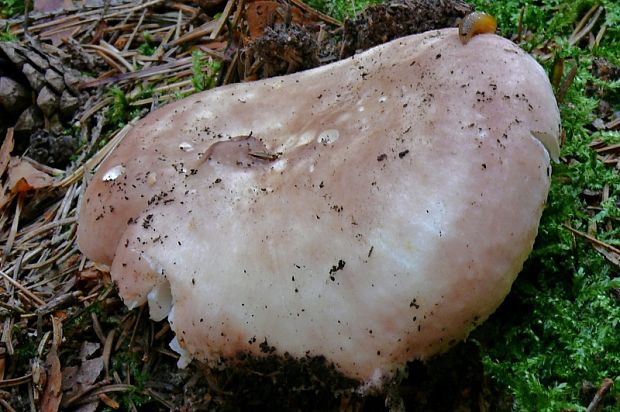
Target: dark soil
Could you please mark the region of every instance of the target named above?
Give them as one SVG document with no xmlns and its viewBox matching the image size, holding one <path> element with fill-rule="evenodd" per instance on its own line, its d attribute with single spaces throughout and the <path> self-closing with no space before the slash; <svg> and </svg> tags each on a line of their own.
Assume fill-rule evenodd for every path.
<svg viewBox="0 0 620 412">
<path fill-rule="evenodd" d="M 431 30 L 448 27 L 455 27 L 458 20 L 474 10 L 471 6 L 461 0 L 397 0 L 371 6 L 355 18 L 345 20 L 344 34 L 343 57 L 351 56 L 355 53 L 395 39 L 403 36 L 421 33 Z"/>
</svg>

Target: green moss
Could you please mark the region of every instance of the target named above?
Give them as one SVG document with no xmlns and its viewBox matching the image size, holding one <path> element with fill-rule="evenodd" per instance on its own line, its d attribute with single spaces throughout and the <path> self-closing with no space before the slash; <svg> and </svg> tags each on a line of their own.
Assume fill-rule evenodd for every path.
<svg viewBox="0 0 620 412">
<path fill-rule="evenodd" d="M 119 128 L 125 125 L 130 119 L 130 106 L 129 101 L 123 90 L 116 86 L 110 89 L 109 93 L 113 99 L 113 101 L 107 113 L 109 122 L 114 126 Z"/>
<path fill-rule="evenodd" d="M 341 21 L 348 17 L 352 17 L 371 4 L 381 3 L 381 0 L 309 0 L 305 3 Z"/>
<path fill-rule="evenodd" d="M 118 128 L 122 127 L 134 118 L 139 116 L 141 111 L 139 107 L 132 106 L 131 103 L 135 101 L 152 97 L 154 89 L 153 86 L 141 86 L 138 90 L 131 93 L 131 97 L 120 88 L 116 86 L 111 88 L 108 92 L 113 99 L 113 101 L 109 108 L 107 113 L 108 121 L 114 128 Z"/>
<path fill-rule="evenodd" d="M 8 25 L 5 30 L 0 31 L 0 41 L 6 41 L 8 42 L 13 41 L 17 41 L 18 39 L 9 29 Z"/>
<path fill-rule="evenodd" d="M 221 67 L 221 62 L 209 59 L 205 59 L 204 53 L 195 50 L 192 54 L 192 84 L 195 90 L 199 92 L 205 90 L 215 87 L 216 81 L 216 77 Z"/>
<path fill-rule="evenodd" d="M 117 372 L 123 379 L 124 382 L 128 376 L 134 386 L 140 390 L 144 389 L 145 384 L 149 378 L 149 374 L 143 368 L 144 365 L 141 359 L 141 353 L 130 351 L 126 344 L 124 345 L 112 360 L 112 370 Z"/>
<path fill-rule="evenodd" d="M 36 344 L 32 338 L 27 335 L 26 331 L 17 325 L 13 325 L 13 337 L 15 342 L 17 342 L 17 345 L 14 345 L 15 349 L 15 357 L 18 364 L 23 365 L 28 365 L 31 359 L 33 359 L 37 354 L 37 348 Z"/>
<path fill-rule="evenodd" d="M 150 32 L 146 30 L 143 34 L 144 41 L 138 48 L 138 52 L 142 54 L 142 55 L 149 56 L 153 55 L 157 47 L 153 38 Z"/>
<path fill-rule="evenodd" d="M 150 376 L 145 367 L 142 357 L 142 353 L 130 350 L 128 344 L 124 344 L 112 358 L 111 371 L 119 376 L 123 382 L 130 382 L 135 387 L 128 391 L 122 392 L 117 395 L 116 399 L 121 405 L 123 410 L 131 410 L 131 404 L 139 407 L 151 401 L 151 398 L 143 393 Z"/>
<path fill-rule="evenodd" d="M 615 219 L 615 227 L 619 216 L 618 199 L 620 191 L 620 176 L 617 171 L 603 164 L 589 145 L 595 138 L 611 144 L 620 141 L 620 134 L 616 132 L 590 132 L 599 99 L 586 94 L 586 84 L 593 84 L 616 98 L 609 101 L 617 111 L 619 103 L 617 99 L 618 82 L 607 82 L 594 78 L 590 71 L 594 57 L 606 57 L 616 64 L 620 49 L 618 38 L 620 4 L 603 0 L 604 20 L 609 26 L 598 48 L 591 50 L 581 43 L 571 46 L 568 41 L 575 25 L 594 3 L 590 1 L 565 2 L 561 1 L 510 1 L 504 2 L 474 1 L 478 8 L 497 16 L 501 33 L 507 37 L 513 37 L 517 31 L 520 9 L 524 8 L 523 28 L 530 33 L 522 46 L 528 50 L 546 49 L 566 61 L 565 74 L 576 64 L 577 74 L 560 107 L 566 140 L 562 150 L 563 163 L 555 165 L 551 189 L 534 251 L 513 288 L 508 304 L 513 312 L 518 307 L 518 315 L 509 315 L 501 311 L 473 335 L 481 344 L 486 371 L 509 391 L 515 399 L 515 410 L 536 411 L 585 410 L 592 396 L 581 395 L 584 381 L 598 386 L 604 378 L 612 378 L 616 383 L 607 398 L 604 410 L 611 411 L 620 407 L 620 306 L 612 291 L 620 286 L 617 268 L 604 259 L 588 242 L 578 239 L 566 228 L 566 224 L 584 232 L 592 225 L 597 225 L 597 238 L 611 244 L 619 245 L 619 229 L 602 224 L 608 219 Z M 597 211 L 588 210 L 583 191 L 599 191 L 609 187 L 610 198 L 600 204 Z M 550 73 L 553 59 L 541 62 Z"/>
</svg>

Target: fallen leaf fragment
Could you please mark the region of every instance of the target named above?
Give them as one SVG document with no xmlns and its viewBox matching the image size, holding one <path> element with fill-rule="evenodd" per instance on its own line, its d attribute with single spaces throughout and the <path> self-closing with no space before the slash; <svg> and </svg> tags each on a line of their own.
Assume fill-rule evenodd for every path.
<svg viewBox="0 0 620 412">
<path fill-rule="evenodd" d="M 84 342 L 80 351 L 79 358 L 81 361 L 80 367 L 74 366 L 63 368 L 63 390 L 68 399 L 74 398 L 91 390 L 104 368 L 104 360 L 102 356 L 91 359 L 87 359 L 100 349 L 101 345 L 96 342 Z M 85 412 L 96 410 L 99 404 L 99 399 L 96 399 L 81 406 L 78 410 Z"/>
<path fill-rule="evenodd" d="M 63 380 L 62 387 L 62 391 L 69 391 L 75 387 L 77 378 L 78 370 L 78 366 L 70 366 L 62 369 Z"/>
<path fill-rule="evenodd" d="M 100 347 L 100 343 L 96 342 L 84 342 L 82 345 L 80 352 L 80 359 L 83 363 L 85 361 L 97 351 Z"/>
<path fill-rule="evenodd" d="M 72 38 L 72 35 L 76 28 L 69 25 L 69 23 L 74 23 L 80 20 L 79 18 L 75 17 L 63 23 L 69 27 L 60 30 L 56 25 L 41 31 L 41 37 L 47 40 L 50 40 L 54 46 L 58 46 L 68 39 Z M 34 10 L 41 12 L 52 12 L 60 10 L 69 10 L 77 8 L 72 0 L 39 0 L 34 2 Z M 79 29 L 82 26 L 78 26 Z"/>
<path fill-rule="evenodd" d="M 22 193 L 31 190 L 35 190 L 45 188 L 51 186 L 54 180 L 50 175 L 38 170 L 29 163 L 22 160 L 16 157 L 12 157 L 10 160 L 8 170 L 8 179 L 7 181 L 8 187 L 12 193 Z"/>
<path fill-rule="evenodd" d="M 75 6 L 72 0 L 36 0 L 34 3 L 34 11 L 45 12 L 50 12 L 58 10 L 64 10 L 73 8 Z"/>
<path fill-rule="evenodd" d="M 7 176 L 0 194 L 0 210 L 10 203 L 16 194 L 25 193 L 29 191 L 42 189 L 50 187 L 54 182 L 53 177 L 46 173 L 36 168 L 29 162 L 23 160 L 17 157 L 10 157 L 8 163 Z M 4 144 L 0 151 L 0 157 L 1 159 L 4 148 Z M 0 168 L 3 168 L 2 162 L 0 159 Z"/>
<path fill-rule="evenodd" d="M 83 361 L 81 366 L 77 374 L 76 378 L 77 384 L 86 387 L 93 384 L 103 369 L 104 365 L 103 359 L 102 357 L 98 357 L 93 359 Z"/>
<path fill-rule="evenodd" d="M 58 348 L 62 339 L 62 324 L 60 320 L 52 315 L 52 320 L 54 332 L 54 338 L 51 349 L 47 356 L 46 360 L 49 367 L 47 374 L 47 382 L 42 396 L 41 407 L 41 412 L 55 412 L 59 410 L 62 397 L 62 375 L 60 361 L 58 355 Z"/>
</svg>

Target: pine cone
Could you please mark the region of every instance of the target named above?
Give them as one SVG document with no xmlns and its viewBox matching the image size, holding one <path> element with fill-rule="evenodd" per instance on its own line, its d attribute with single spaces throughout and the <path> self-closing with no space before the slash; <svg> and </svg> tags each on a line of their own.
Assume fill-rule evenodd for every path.
<svg viewBox="0 0 620 412">
<path fill-rule="evenodd" d="M 68 157 L 63 155 L 62 159 L 55 159 L 49 153 L 66 153 L 67 141 L 66 136 L 62 136 L 63 132 L 71 123 L 76 111 L 88 96 L 79 90 L 78 85 L 84 78 L 78 71 L 62 63 L 61 58 L 45 51 L 35 42 L 31 40 L 30 44 L 23 45 L 16 42 L 0 42 L 0 119 L 0 136 L 4 136 L 8 127 L 15 127 L 15 147 L 14 154 L 22 154 L 30 146 L 36 146 L 38 150 L 30 150 L 27 154 L 41 162 L 62 168 L 68 161 Z M 62 142 L 63 151 L 53 147 L 55 141 Z M 43 129 L 48 137 L 42 141 L 38 132 Z M 37 158 L 37 153 L 45 153 L 41 158 Z"/>
</svg>

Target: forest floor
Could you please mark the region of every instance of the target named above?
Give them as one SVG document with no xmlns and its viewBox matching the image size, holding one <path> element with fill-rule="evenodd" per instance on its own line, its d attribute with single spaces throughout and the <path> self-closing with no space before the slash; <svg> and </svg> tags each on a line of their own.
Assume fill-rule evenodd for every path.
<svg viewBox="0 0 620 412">
<path fill-rule="evenodd" d="M 0 80 L 0 113 L 0 176 L 3 190 L 0 196 L 0 411 L 98 410 L 265 410 L 376 411 L 403 406 L 410 411 L 611 411 L 620 409 L 620 261 L 620 6 L 611 1 L 541 1 L 535 6 L 526 1 L 473 1 L 471 7 L 459 1 L 399 1 L 362 11 L 366 1 L 317 0 L 307 5 L 298 0 L 280 1 L 219 0 L 171 1 L 33 1 L 34 10 L 23 10 L 24 2 L 1 0 L 0 8 Z M 458 24 L 456 20 L 474 7 L 497 16 L 500 34 L 514 41 L 536 57 L 549 74 L 563 117 L 563 145 L 560 163 L 554 166 L 552 187 L 533 253 L 502 307 L 465 342 L 426 363 L 410 362 L 408 376 L 390 387 L 386 395 L 359 396 L 354 383 L 325 368 L 318 359 L 298 361 L 273 357 L 251 360 L 242 368 L 210 368 L 195 361 L 183 370 L 176 367 L 178 356 L 167 346 L 173 336 L 168 323 L 151 321 L 144 307 L 128 310 L 120 299 L 106 267 L 87 260 L 78 250 L 75 237 L 80 200 L 93 171 L 141 117 L 158 107 L 200 91 L 232 83 L 282 75 L 330 63 L 397 37 Z"/>
</svg>

